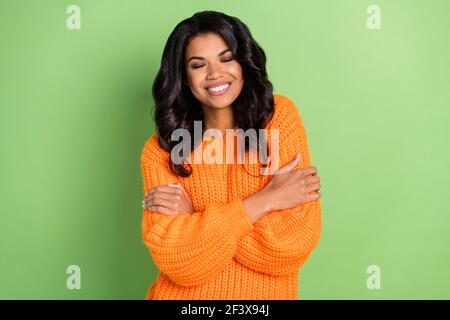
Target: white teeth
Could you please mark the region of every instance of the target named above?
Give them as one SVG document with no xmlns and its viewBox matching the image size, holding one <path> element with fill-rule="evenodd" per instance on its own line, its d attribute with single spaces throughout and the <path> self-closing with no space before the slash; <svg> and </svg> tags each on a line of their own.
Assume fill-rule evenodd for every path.
<svg viewBox="0 0 450 320">
<path fill-rule="evenodd" d="M 229 84 L 224 84 L 226 85 L 217 86 L 219 87 L 208 88 L 208 91 L 217 92 L 221 91 L 229 87 Z"/>
</svg>

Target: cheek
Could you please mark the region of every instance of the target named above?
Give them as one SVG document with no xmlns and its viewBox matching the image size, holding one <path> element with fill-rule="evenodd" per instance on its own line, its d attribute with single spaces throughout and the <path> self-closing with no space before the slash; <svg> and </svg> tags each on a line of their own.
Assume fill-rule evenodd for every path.
<svg viewBox="0 0 450 320">
<path fill-rule="evenodd" d="M 242 69 L 241 69 L 240 65 L 236 67 L 234 72 L 233 75 L 235 78 L 238 85 L 237 87 L 238 87 L 237 89 L 241 90 L 243 86 L 243 81 L 244 81 L 242 73 Z"/>
<path fill-rule="evenodd" d="M 231 68 L 233 69 L 229 72 L 234 76 L 236 80 L 241 82 L 243 81 L 242 70 L 241 66 L 238 64 L 237 64 Z"/>
<path fill-rule="evenodd" d="M 188 75 L 188 80 L 189 88 L 191 92 L 196 99 L 200 101 L 204 101 L 206 96 L 206 93 L 202 86 L 204 76 L 199 72 L 194 73 L 196 74 L 192 74 Z"/>
<path fill-rule="evenodd" d="M 200 91 L 201 87 L 202 79 L 202 77 L 199 72 L 195 72 L 197 73 L 190 73 L 187 74 L 188 82 L 189 85 L 191 90 L 194 91 Z"/>
</svg>

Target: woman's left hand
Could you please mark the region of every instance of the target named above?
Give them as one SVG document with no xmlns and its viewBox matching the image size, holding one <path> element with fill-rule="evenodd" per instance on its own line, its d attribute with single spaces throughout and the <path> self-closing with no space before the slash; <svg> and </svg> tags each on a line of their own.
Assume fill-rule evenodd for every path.
<svg viewBox="0 0 450 320">
<path fill-rule="evenodd" d="M 150 211 L 160 213 L 167 215 L 175 215 L 181 213 L 192 213 L 193 211 L 191 200 L 182 185 L 178 183 L 179 184 L 173 184 L 161 185 L 153 187 L 147 194 L 142 202 L 142 207 Z"/>
</svg>

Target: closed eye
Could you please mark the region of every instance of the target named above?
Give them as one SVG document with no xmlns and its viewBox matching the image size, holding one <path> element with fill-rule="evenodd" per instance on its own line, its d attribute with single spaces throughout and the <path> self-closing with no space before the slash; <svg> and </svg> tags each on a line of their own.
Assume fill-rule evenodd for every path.
<svg viewBox="0 0 450 320">
<path fill-rule="evenodd" d="M 229 62 L 235 59 L 232 57 L 230 58 L 229 58 L 221 60 L 221 62 Z M 198 69 L 204 66 L 205 65 L 192 65 L 193 70 L 194 69 Z"/>
</svg>

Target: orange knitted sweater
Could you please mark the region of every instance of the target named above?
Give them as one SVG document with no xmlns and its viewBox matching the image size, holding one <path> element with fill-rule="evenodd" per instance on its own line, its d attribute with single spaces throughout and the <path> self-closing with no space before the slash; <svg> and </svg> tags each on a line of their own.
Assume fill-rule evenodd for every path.
<svg viewBox="0 0 450 320">
<path fill-rule="evenodd" d="M 259 175 L 261 164 L 246 163 L 236 164 L 201 164 L 191 163 L 193 173 L 185 178 L 174 175 L 170 170 L 168 164 L 169 153 L 159 147 L 156 132 L 145 143 L 141 158 L 144 194 L 154 186 L 178 182 L 182 184 L 191 199 L 194 212 L 169 216 L 143 209 L 142 234 L 143 240 L 160 271 L 155 282 L 148 289 L 145 300 L 238 300 L 294 300 L 298 299 L 298 273 L 319 240 L 321 231 L 321 212 L 320 199 L 290 209 L 273 211 L 252 224 L 242 201 L 263 188 L 271 179 L 272 175 Z M 306 133 L 298 110 L 288 97 L 274 94 L 274 114 L 267 128 L 279 128 L 279 168 L 293 159 L 298 151 L 303 157 L 296 168 L 311 166 Z"/>
</svg>

